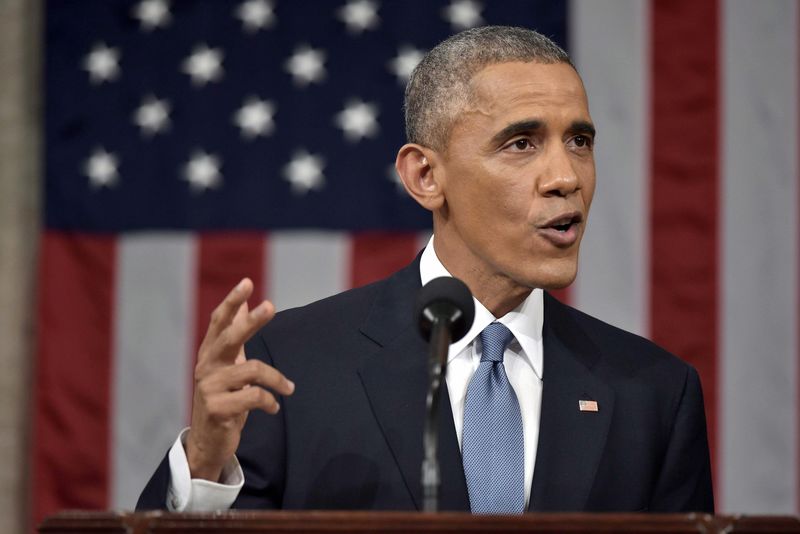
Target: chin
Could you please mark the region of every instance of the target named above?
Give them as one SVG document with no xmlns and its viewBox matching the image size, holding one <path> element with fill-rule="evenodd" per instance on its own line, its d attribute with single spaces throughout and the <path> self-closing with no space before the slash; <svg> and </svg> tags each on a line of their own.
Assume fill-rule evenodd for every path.
<svg viewBox="0 0 800 534">
<path fill-rule="evenodd" d="M 562 280 L 558 280 L 540 285 L 541 289 L 548 290 L 558 290 L 563 289 L 571 285 L 575 278 L 576 277 L 571 277 L 573 278 Z"/>
<path fill-rule="evenodd" d="M 537 269 L 536 273 L 529 277 L 528 287 L 539 288 L 546 290 L 557 290 L 565 288 L 574 282 L 577 275 L 577 262 L 560 260 L 548 265 L 546 269 Z"/>
</svg>

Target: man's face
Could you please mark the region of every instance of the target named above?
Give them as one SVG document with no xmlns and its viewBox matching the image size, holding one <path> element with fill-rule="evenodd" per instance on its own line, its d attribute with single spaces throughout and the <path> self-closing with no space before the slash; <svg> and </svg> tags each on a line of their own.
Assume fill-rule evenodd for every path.
<svg viewBox="0 0 800 534">
<path fill-rule="evenodd" d="M 472 80 L 473 97 L 454 125 L 437 171 L 443 180 L 445 201 L 439 220 L 447 250 L 461 265 L 450 265 L 451 271 L 470 270 L 469 278 L 521 287 L 561 288 L 572 282 L 576 276 L 579 244 L 583 235 L 595 186 L 595 168 L 593 154 L 594 131 L 582 82 L 573 68 L 566 64 L 548 64 L 513 62 L 491 65 L 478 72 Z"/>
</svg>

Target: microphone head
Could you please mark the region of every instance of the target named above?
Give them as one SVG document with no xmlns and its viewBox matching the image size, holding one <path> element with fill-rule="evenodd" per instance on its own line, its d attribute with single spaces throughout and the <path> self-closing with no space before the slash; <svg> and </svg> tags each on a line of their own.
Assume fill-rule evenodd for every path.
<svg viewBox="0 0 800 534">
<path fill-rule="evenodd" d="M 474 318 L 475 310 L 472 296 L 468 288 L 461 280 L 451 277 L 440 277 L 432 280 L 422 287 L 418 294 L 415 309 L 415 316 L 421 334 L 426 341 L 430 340 L 434 319 L 438 317 L 443 319 L 450 324 L 451 332 L 451 342 L 455 342 L 462 338 L 471 328 Z"/>
</svg>

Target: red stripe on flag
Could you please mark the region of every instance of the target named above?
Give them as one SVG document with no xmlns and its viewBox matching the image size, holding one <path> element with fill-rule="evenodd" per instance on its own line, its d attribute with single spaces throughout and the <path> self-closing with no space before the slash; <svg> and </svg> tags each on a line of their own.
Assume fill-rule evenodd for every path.
<svg viewBox="0 0 800 534">
<path fill-rule="evenodd" d="M 419 251 L 419 235 L 415 233 L 391 232 L 379 232 L 363 232 L 354 235 L 351 240 L 351 287 L 358 287 L 376 281 L 389 275 L 410 263 Z"/>
<path fill-rule="evenodd" d="M 33 398 L 32 481 L 32 519 L 35 526 L 46 516 L 62 509 L 102 509 L 107 507 L 109 484 L 110 395 L 113 311 L 116 248 L 114 238 L 48 232 L 42 236 L 39 265 L 37 316 L 38 340 Z"/>
<path fill-rule="evenodd" d="M 211 313 L 242 278 L 247 277 L 253 281 L 254 290 L 249 302 L 250 306 L 260 303 L 265 293 L 265 236 L 261 233 L 210 233 L 199 236 L 196 319 L 195 323 L 196 341 L 195 347 L 199 348 L 207 330 Z"/>
<path fill-rule="evenodd" d="M 717 1 L 698 2 L 694 0 L 655 0 L 652 10 L 652 127 L 651 241 L 651 299 L 650 330 L 653 340 L 689 362 L 698 369 L 704 390 L 712 459 L 715 455 L 717 442 L 718 259 L 719 87 L 718 55 L 719 26 Z"/>
</svg>

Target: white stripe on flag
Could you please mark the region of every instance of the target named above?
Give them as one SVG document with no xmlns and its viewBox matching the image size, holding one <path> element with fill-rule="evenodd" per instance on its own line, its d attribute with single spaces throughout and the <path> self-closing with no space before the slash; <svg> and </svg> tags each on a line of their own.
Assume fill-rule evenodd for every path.
<svg viewBox="0 0 800 534">
<path fill-rule="evenodd" d="M 728 0 L 722 6 L 723 135 L 722 174 L 722 260 L 721 419 L 722 512 L 771 513 L 796 513 L 797 439 L 797 271 L 798 244 L 797 187 L 798 48 L 797 5 L 794 0 L 763 2 Z"/>
<path fill-rule="evenodd" d="M 112 492 L 110 504 L 114 508 L 132 509 L 154 466 L 160 462 L 179 431 L 188 422 L 193 352 L 195 272 L 195 240 L 187 234 L 170 234 L 158 233 L 121 237 L 118 243 L 117 281 L 115 294 L 114 347 L 112 393 L 113 400 L 111 453 L 112 461 L 111 481 Z"/>
<path fill-rule="evenodd" d="M 647 3 L 636 0 L 583 0 L 570 3 L 570 41 L 572 53 L 589 95 L 591 113 L 598 131 L 598 143 L 596 149 L 597 187 L 586 236 L 582 244 L 579 276 L 572 290 L 572 303 L 584 311 L 627 330 L 641 334 L 647 334 L 648 286 L 648 158 L 648 107 L 649 103 L 648 82 L 649 21 Z"/>
<path fill-rule="evenodd" d="M 329 231 L 279 231 L 268 234 L 266 257 L 266 298 L 270 299 L 279 311 L 294 307 L 301 306 L 342 291 L 349 287 L 350 250 L 348 234 Z"/>
</svg>

